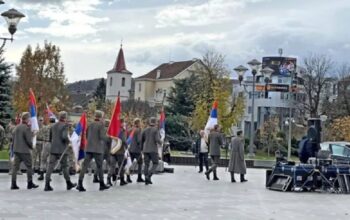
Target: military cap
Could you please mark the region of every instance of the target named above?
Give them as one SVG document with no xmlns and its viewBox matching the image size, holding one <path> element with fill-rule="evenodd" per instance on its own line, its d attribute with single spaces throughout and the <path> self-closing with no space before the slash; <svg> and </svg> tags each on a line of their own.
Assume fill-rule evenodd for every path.
<svg viewBox="0 0 350 220">
<path fill-rule="evenodd" d="M 104 112 L 99 110 L 96 110 L 95 113 L 95 118 L 102 118 L 104 114 Z"/>
<path fill-rule="evenodd" d="M 28 120 L 30 117 L 30 113 L 28 112 L 23 112 L 21 116 L 21 119 L 24 120 Z"/>
<path fill-rule="evenodd" d="M 60 112 L 59 113 L 59 119 L 66 119 L 67 117 L 67 112 L 63 111 L 62 111 Z"/>
<path fill-rule="evenodd" d="M 151 126 L 155 126 L 156 125 L 157 119 L 155 117 L 151 117 L 149 120 L 149 125 Z"/>
</svg>

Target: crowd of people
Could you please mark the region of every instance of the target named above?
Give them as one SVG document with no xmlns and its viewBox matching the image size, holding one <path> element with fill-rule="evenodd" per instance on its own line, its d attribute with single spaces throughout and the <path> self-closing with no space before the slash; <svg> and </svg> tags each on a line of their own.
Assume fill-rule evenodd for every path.
<svg viewBox="0 0 350 220">
<path fill-rule="evenodd" d="M 112 152 L 112 145 L 113 139 L 106 134 L 109 124 L 109 120 L 104 120 L 104 112 L 96 110 L 94 116 L 94 120 L 90 122 L 87 128 L 86 135 L 87 142 L 84 154 L 84 159 L 79 172 L 78 184 L 72 182 L 70 178 L 71 157 L 74 161 L 74 155 L 72 147 L 70 145 L 70 137 L 74 128 L 68 121 L 68 116 L 67 112 L 60 112 L 58 121 L 51 119 L 48 125 L 43 125 L 43 119 L 39 117 L 39 131 L 34 135 L 30 128 L 30 114 L 27 112 L 22 113 L 20 123 L 9 128 L 11 145 L 13 150 L 13 159 L 11 163 L 11 189 L 15 190 L 19 189 L 17 182 L 17 176 L 20 169 L 20 164 L 23 162 L 26 168 L 27 174 L 27 188 L 31 189 L 39 187 L 33 182 L 33 174 L 36 170 L 39 174 L 38 181 L 45 180 L 45 184 L 44 191 L 53 191 L 51 175 L 60 164 L 60 170 L 63 174 L 66 184 L 67 190 L 75 188 L 79 191 L 86 191 L 83 184 L 84 176 L 90 166 L 91 161 L 95 160 L 96 168 L 94 175 L 93 182 L 98 183 L 101 191 L 109 188 L 115 182 L 119 180 L 121 187 L 132 182 L 129 172 L 125 174 L 125 167 L 127 163 L 127 155 L 137 163 L 137 178 L 136 182 L 143 183 L 147 185 L 152 184 L 152 176 L 155 172 L 158 165 L 159 157 L 158 148 L 162 143 L 156 118 L 150 117 L 147 128 L 141 129 L 141 120 L 136 118 L 133 123 L 133 127 L 128 132 L 124 125 L 122 118 L 119 138 L 115 140 L 119 147 Z M 108 173 L 106 183 L 104 177 L 103 163 L 105 159 L 108 169 Z M 127 138 L 127 133 L 133 130 L 133 137 L 128 147 Z M 36 144 L 33 144 L 33 138 L 36 134 Z M 142 167 L 144 163 L 144 178 L 143 180 Z M 74 162 L 74 166 L 78 165 Z"/>
<path fill-rule="evenodd" d="M 33 181 L 33 176 L 36 171 L 39 176 L 37 181 L 45 181 L 44 191 L 53 191 L 51 184 L 52 173 L 56 170 L 62 174 L 66 182 L 67 191 L 75 188 L 81 192 L 86 191 L 83 184 L 85 174 L 90 170 L 92 160 L 95 161 L 96 168 L 94 172 L 93 182 L 98 183 L 101 191 L 107 189 L 119 180 L 121 187 L 132 182 L 130 174 L 125 167 L 127 163 L 127 154 L 136 167 L 137 176 L 136 183 L 152 184 L 151 176 L 155 173 L 160 157 L 158 148 L 162 143 L 156 118 L 150 118 L 147 127 L 142 130 L 141 120 L 136 118 L 131 129 L 126 129 L 121 118 L 121 132 L 118 139 L 120 147 L 114 152 L 111 147 L 113 139 L 107 135 L 109 120 L 105 119 L 102 111 L 96 110 L 93 121 L 89 123 L 86 133 L 86 145 L 83 162 L 78 166 L 71 144 L 70 138 L 75 128 L 69 120 L 66 112 L 60 112 L 58 121 L 51 117 L 48 124 L 44 124 L 43 118 L 39 117 L 39 131 L 34 135 L 30 128 L 30 114 L 26 112 L 22 113 L 20 122 L 10 124 L 6 130 L 0 129 L 3 134 L 8 133 L 7 137 L 13 149 L 10 172 L 11 176 L 11 190 L 20 189 L 17 185 L 17 175 L 21 174 L 20 165 L 23 161 L 27 171 L 28 190 L 39 187 Z M 218 181 L 217 168 L 220 162 L 221 150 L 225 143 L 225 139 L 219 125 L 215 125 L 208 134 L 201 130 L 195 144 L 195 151 L 199 164 L 199 173 L 204 173 L 208 180 L 212 179 Z M 228 170 L 231 175 L 231 182 L 236 182 L 235 174 L 240 174 L 240 182 L 245 182 L 246 166 L 244 156 L 244 139 L 241 131 L 237 131 L 236 135 L 226 147 L 231 146 L 230 159 L 228 165 Z M 77 167 L 79 171 L 78 183 L 73 183 L 70 178 L 70 174 L 75 174 Z M 104 162 L 108 171 L 106 181 L 104 181 Z M 133 136 L 131 142 L 127 143 L 128 135 L 132 130 Z M 34 146 L 33 139 L 36 134 L 36 143 Z M 209 166 L 209 156 L 211 160 L 211 166 Z M 164 158 L 169 162 L 171 158 Z M 144 173 L 142 169 L 144 164 Z"/>
</svg>

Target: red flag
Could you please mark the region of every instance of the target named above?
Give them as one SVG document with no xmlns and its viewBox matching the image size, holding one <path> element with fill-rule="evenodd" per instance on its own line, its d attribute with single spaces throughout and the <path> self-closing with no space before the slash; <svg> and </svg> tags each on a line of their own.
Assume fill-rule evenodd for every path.
<svg viewBox="0 0 350 220">
<path fill-rule="evenodd" d="M 111 120 L 110 124 L 108 128 L 107 134 L 111 137 L 114 138 L 118 138 L 120 134 L 121 130 L 121 123 L 120 119 L 121 113 L 121 107 L 120 98 L 118 94 L 116 105 L 115 103 L 115 105 Z"/>
</svg>

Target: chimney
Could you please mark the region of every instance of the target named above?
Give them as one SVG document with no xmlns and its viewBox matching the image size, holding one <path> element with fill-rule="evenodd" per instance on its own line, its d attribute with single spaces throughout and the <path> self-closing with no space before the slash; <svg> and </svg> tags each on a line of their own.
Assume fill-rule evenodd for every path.
<svg viewBox="0 0 350 220">
<path fill-rule="evenodd" d="M 161 70 L 158 69 L 157 72 L 156 78 L 159 79 L 161 74 Z"/>
</svg>

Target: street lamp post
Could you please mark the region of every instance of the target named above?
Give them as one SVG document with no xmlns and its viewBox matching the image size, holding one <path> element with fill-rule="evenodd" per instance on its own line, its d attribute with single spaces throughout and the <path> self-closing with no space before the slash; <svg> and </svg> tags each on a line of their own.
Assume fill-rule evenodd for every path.
<svg viewBox="0 0 350 220">
<path fill-rule="evenodd" d="M 288 135 L 288 148 L 287 159 L 290 160 L 291 160 L 291 154 L 292 142 L 291 144 L 292 138 L 292 105 L 290 102 L 289 107 L 289 114 Z M 293 82 L 295 77 L 296 79 L 296 75 L 297 75 L 294 69 L 292 70 L 290 75 L 291 79 L 289 93 L 290 100 L 292 101 L 293 89 Z"/>
<path fill-rule="evenodd" d="M 251 117 L 251 124 L 250 129 L 251 129 L 250 133 L 249 152 L 248 157 L 255 157 L 254 148 L 254 135 L 255 127 L 254 112 L 255 105 L 255 81 L 256 75 L 259 69 L 261 64 L 262 63 L 255 59 L 251 60 L 253 61 L 248 62 L 248 64 L 251 68 L 252 69 L 253 81 L 253 85 L 251 96 L 252 96 Z M 240 85 L 242 85 L 243 76 L 248 69 L 245 67 L 241 65 L 233 69 L 238 73 L 239 77 Z M 244 85 L 244 89 L 245 87 L 247 85 Z"/>
<path fill-rule="evenodd" d="M 0 37 L 0 40 L 3 40 L 3 44 L 0 46 L 0 50 L 2 50 L 8 40 L 12 42 L 13 40 L 13 36 L 17 30 L 17 26 L 19 22 L 25 15 L 15 9 L 11 9 L 7 11 L 2 13 L 1 16 L 3 16 L 6 21 L 8 25 L 8 30 L 11 35 L 11 37 L 10 38 L 6 37 Z M 0 0 L 0 4 L 4 4 L 5 3 L 1 0 Z"/>
</svg>

